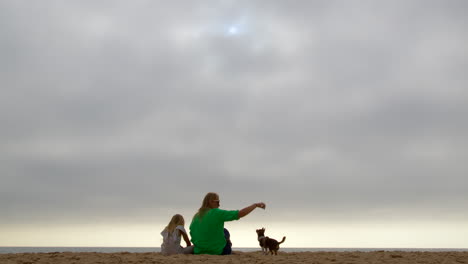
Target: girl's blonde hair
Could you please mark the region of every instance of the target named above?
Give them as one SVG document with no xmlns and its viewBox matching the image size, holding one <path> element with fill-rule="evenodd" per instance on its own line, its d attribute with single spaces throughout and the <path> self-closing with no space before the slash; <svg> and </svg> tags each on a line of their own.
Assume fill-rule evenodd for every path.
<svg viewBox="0 0 468 264">
<path fill-rule="evenodd" d="M 185 222 L 183 216 L 179 214 L 175 214 L 171 219 L 168 225 L 167 225 L 165 229 L 167 229 L 168 233 L 172 233 L 178 225 L 180 225 L 184 226 Z"/>
<path fill-rule="evenodd" d="M 210 201 L 217 200 L 219 200 L 219 196 L 218 194 L 213 192 L 210 192 L 206 194 L 203 200 L 202 205 L 194 216 L 194 217 L 198 216 L 201 218 L 211 209 L 212 209 L 209 205 Z"/>
</svg>

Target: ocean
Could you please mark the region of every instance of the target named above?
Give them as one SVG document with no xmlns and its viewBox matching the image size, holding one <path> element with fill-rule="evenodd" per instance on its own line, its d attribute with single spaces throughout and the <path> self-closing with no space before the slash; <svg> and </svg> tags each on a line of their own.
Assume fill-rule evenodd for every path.
<svg viewBox="0 0 468 264">
<path fill-rule="evenodd" d="M 160 252 L 160 247 L 0 247 L 0 254 L 13 253 L 39 253 L 62 252 L 90 252 L 109 253 L 124 252 L 137 253 L 156 252 Z M 468 248 L 281 248 L 281 251 L 286 252 L 319 252 L 323 251 L 330 252 L 345 252 L 358 251 L 362 252 L 383 251 L 415 251 L 422 252 L 426 251 L 433 252 L 460 251 L 468 251 Z M 233 251 L 249 252 L 260 251 L 260 248 L 233 248 Z"/>
</svg>

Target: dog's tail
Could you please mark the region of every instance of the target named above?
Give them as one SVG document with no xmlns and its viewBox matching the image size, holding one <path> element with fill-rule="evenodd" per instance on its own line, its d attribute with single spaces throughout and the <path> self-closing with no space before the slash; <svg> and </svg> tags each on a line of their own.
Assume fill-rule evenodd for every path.
<svg viewBox="0 0 468 264">
<path fill-rule="evenodd" d="M 279 244 L 283 243 L 285 241 L 286 237 L 284 236 L 282 240 L 277 244 Z"/>
</svg>

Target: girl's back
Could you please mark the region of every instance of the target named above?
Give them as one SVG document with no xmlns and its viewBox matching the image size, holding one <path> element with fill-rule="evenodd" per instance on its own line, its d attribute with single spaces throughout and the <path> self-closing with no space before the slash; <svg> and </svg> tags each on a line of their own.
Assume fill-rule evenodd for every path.
<svg viewBox="0 0 468 264">
<path fill-rule="evenodd" d="M 184 226 L 180 225 L 179 225 L 175 227 L 175 229 L 171 232 L 170 233 L 166 227 L 161 233 L 163 237 L 163 242 L 161 246 L 161 253 L 165 255 L 174 254 L 179 254 L 184 252 L 184 248 L 180 245 L 181 239 L 181 232 L 187 233 L 186 232 Z"/>
</svg>

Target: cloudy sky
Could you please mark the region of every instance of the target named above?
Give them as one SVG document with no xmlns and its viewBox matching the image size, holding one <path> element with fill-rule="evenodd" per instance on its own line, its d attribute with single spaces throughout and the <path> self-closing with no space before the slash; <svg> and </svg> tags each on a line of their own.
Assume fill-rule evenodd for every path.
<svg viewBox="0 0 468 264">
<path fill-rule="evenodd" d="M 468 2 L 463 0 L 339 1 L 240 1 L 225 0 L 203 1 L 34 1 L 0 0 L 0 246 L 159 246 L 161 241 L 159 233 L 175 212 L 183 214 L 188 225 L 207 191 L 219 192 L 222 209 L 240 209 L 260 200 L 268 204 L 265 211 L 258 209 L 245 218 L 226 225 L 231 231 L 235 247 L 257 246 L 255 228 L 266 227 L 268 236 L 279 238 L 286 234 L 285 247 L 468 247 L 468 76 Z"/>
</svg>

